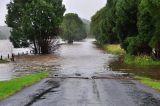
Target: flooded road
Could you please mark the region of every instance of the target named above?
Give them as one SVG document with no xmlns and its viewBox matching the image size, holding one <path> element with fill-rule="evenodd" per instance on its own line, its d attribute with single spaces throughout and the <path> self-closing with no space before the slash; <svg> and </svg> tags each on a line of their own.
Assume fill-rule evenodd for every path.
<svg viewBox="0 0 160 106">
<path fill-rule="evenodd" d="M 143 66 L 132 65 L 128 65 L 121 61 L 123 60 L 121 58 L 116 61 L 113 61 L 110 65 L 111 68 L 112 66 L 112 70 L 118 72 L 131 73 L 135 75 L 142 76 L 143 76 L 157 80 L 160 80 L 160 65 Z"/>
<path fill-rule="evenodd" d="M 9 62 L 7 62 L 7 61 L 11 61 L 10 60 L 12 53 L 15 55 L 22 54 L 23 52 L 23 54 L 27 52 L 28 53 L 29 53 L 31 49 L 29 48 L 13 48 L 13 47 L 12 43 L 8 40 L 0 40 L 0 56 L 2 56 L 3 60 L 7 60 L 3 63 L 0 63 L 0 81 L 9 80 L 16 77 L 17 76 L 26 74 L 27 73 L 22 73 L 22 71 L 24 67 L 21 67 L 21 64 L 26 62 L 24 57 L 21 57 L 19 58 L 18 56 L 17 60 L 19 60 L 21 58 L 24 58 L 23 61 Z M 21 75 L 19 72 L 20 69 Z M 27 65 L 26 63 L 25 68 Z M 9 59 L 8 57 L 9 54 Z"/>
<path fill-rule="evenodd" d="M 38 56 L 33 56 L 17 57 L 17 64 L 22 63 L 26 69 L 24 72 L 28 72 L 27 70 L 30 65 L 37 66 L 35 69 L 40 68 L 46 68 L 50 69 L 50 76 L 37 84 L 27 88 L 3 101 L 0 102 L 0 106 L 159 106 L 160 102 L 160 93 L 149 88 L 132 79 L 128 74 L 115 72 L 109 66 L 111 62 L 118 59 L 118 57 L 114 55 L 108 54 L 97 48 L 93 43 L 93 39 L 88 39 L 83 42 L 77 42 L 72 45 L 63 45 L 58 49 L 54 55 Z M 32 66 L 29 70 L 33 70 Z M 26 63 L 28 65 L 26 68 Z M 18 71 L 21 72 L 21 70 Z"/>
</svg>

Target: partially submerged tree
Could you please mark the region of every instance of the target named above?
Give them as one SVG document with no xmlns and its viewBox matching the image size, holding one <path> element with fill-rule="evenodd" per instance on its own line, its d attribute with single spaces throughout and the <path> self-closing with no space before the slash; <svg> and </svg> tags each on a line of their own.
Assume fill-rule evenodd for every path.
<svg viewBox="0 0 160 106">
<path fill-rule="evenodd" d="M 67 42 L 69 43 L 73 43 L 73 41 L 78 41 L 83 39 L 86 38 L 86 34 L 87 36 L 84 23 L 82 21 L 78 15 L 73 13 L 69 13 L 65 15 L 63 19 L 62 26 L 61 24 L 62 32 L 62 37 L 61 35 L 62 39 L 69 41 Z"/>
<path fill-rule="evenodd" d="M 12 27 L 11 37 L 11 41 L 12 41 L 14 46 L 17 47 L 25 47 L 29 45 L 29 44 L 33 44 L 35 53 L 48 53 L 51 51 L 53 44 L 55 41 L 55 40 L 59 34 L 59 27 L 62 21 L 64 12 L 65 12 L 65 8 L 63 4 L 62 5 L 62 0 L 14 0 L 8 4 L 8 13 L 7 17 L 6 22 L 9 27 Z"/>
</svg>

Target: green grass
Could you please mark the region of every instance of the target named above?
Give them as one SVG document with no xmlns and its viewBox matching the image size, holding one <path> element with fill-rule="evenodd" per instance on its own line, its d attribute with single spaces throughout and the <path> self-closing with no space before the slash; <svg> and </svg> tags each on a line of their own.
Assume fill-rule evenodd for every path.
<svg viewBox="0 0 160 106">
<path fill-rule="evenodd" d="M 134 65 L 160 65 L 160 61 L 157 61 L 153 59 L 149 56 L 144 55 L 140 56 L 132 56 L 128 54 L 126 54 L 124 50 L 121 48 L 119 44 L 106 44 L 102 46 L 105 51 L 109 53 L 117 54 L 121 55 L 122 53 L 124 56 L 123 60 L 125 64 Z"/>
<path fill-rule="evenodd" d="M 145 77 L 136 76 L 135 78 L 139 79 L 142 84 L 149 86 L 154 89 L 160 91 L 160 81 L 159 80 L 155 80 Z"/>
<path fill-rule="evenodd" d="M 133 56 L 126 54 L 124 56 L 124 63 L 127 64 L 141 65 L 160 65 L 160 61 L 153 60 L 150 56 L 144 56 L 146 55 L 140 56 Z"/>
<path fill-rule="evenodd" d="M 6 81 L 0 81 L 0 100 L 7 98 L 7 97 L 12 95 L 26 87 L 31 85 L 35 83 L 48 76 L 48 72 L 44 71 L 46 72 L 40 72 L 29 75 L 24 76 L 10 80 Z"/>
<path fill-rule="evenodd" d="M 109 53 L 118 54 L 124 54 L 125 52 L 120 46 L 119 44 L 106 44 L 104 45 L 103 46 L 104 50 Z"/>
</svg>

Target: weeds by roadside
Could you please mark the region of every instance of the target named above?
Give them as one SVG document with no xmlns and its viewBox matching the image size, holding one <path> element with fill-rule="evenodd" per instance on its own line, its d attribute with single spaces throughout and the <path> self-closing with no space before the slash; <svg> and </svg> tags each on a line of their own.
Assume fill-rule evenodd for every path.
<svg viewBox="0 0 160 106">
<path fill-rule="evenodd" d="M 119 54 L 124 54 L 125 52 L 120 46 L 119 44 L 105 44 L 107 45 L 103 45 L 104 50 L 110 53 Z"/>
<path fill-rule="evenodd" d="M 136 76 L 135 78 L 139 79 L 141 83 L 151 87 L 156 90 L 160 91 L 160 81 L 159 80 L 155 80 L 145 77 Z"/>
<path fill-rule="evenodd" d="M 119 44 L 106 44 L 102 46 L 105 51 L 109 53 L 117 54 L 122 55 L 123 54 L 124 55 L 123 58 L 124 56 L 123 60 L 125 64 L 134 65 L 160 65 L 160 61 L 159 61 L 152 59 L 152 57 L 144 55 L 138 56 L 133 56 L 125 53 L 125 51 L 121 48 Z"/>
<path fill-rule="evenodd" d="M 124 56 L 124 63 L 127 64 L 133 65 L 131 64 L 138 65 L 160 65 L 160 61 L 153 60 L 150 56 L 143 55 L 141 56 L 133 56 L 126 54 Z"/>
<path fill-rule="evenodd" d="M 42 79 L 47 77 L 48 76 L 48 72 L 44 71 L 45 72 L 40 72 L 29 75 L 24 76 L 10 80 L 6 81 L 0 81 L 0 100 L 4 99 L 11 95 L 12 95 L 26 87 L 31 85 L 41 80 Z"/>
</svg>

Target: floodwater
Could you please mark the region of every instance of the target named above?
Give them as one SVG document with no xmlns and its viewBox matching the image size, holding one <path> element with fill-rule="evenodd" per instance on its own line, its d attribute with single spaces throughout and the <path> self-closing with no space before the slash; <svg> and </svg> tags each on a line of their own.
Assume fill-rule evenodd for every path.
<svg viewBox="0 0 160 106">
<path fill-rule="evenodd" d="M 112 61 L 118 57 L 111 54 L 106 54 L 101 50 L 97 50 L 95 49 L 99 49 L 94 45 L 91 43 L 95 40 L 91 39 L 86 40 L 88 41 L 82 42 L 76 42 L 72 45 L 65 44 L 60 47 L 54 54 L 46 55 L 30 55 L 16 56 L 15 61 L 15 62 L 0 64 L 0 80 L 8 80 L 15 77 L 35 72 L 42 70 L 49 70 L 55 74 L 58 74 L 67 76 L 71 76 L 78 75 L 86 77 L 90 77 L 97 73 L 103 73 L 108 72 L 108 74 L 111 73 L 113 73 L 108 66 L 110 63 L 110 61 Z M 19 52 L 20 51 L 26 51 L 23 49 L 13 49 L 13 50 L 15 54 Z"/>
<path fill-rule="evenodd" d="M 93 44 L 94 39 L 87 39 L 86 41 L 82 42 L 76 42 L 72 45 L 64 44 L 57 50 L 56 50 L 54 54 L 46 55 L 28 55 L 16 56 L 15 61 L 15 62 L 6 63 L 0 64 L 0 81 L 4 80 L 8 80 L 16 77 L 19 76 L 32 73 L 43 70 L 48 70 L 53 73 L 51 74 L 58 75 L 56 74 L 63 76 L 74 76 L 76 75 L 86 77 L 90 77 L 95 75 L 96 74 L 122 74 L 127 73 L 150 77 L 154 79 L 160 79 L 160 66 L 138 66 L 128 65 L 124 64 L 118 56 L 110 54 L 108 54 L 96 47 L 97 46 Z M 25 48 L 15 49 L 9 41 L 10 40 L 1 40 L 0 45 L 0 55 L 2 55 L 7 58 L 8 54 L 15 53 L 13 54 L 24 53 L 28 52 L 31 50 L 29 48 Z"/>
<path fill-rule="evenodd" d="M 128 65 L 122 62 L 121 56 L 117 61 L 114 61 L 110 64 L 110 68 L 111 67 L 113 71 L 125 73 L 129 73 L 133 75 L 136 75 L 148 77 L 156 80 L 160 80 L 160 65 L 143 66 L 133 65 Z"/>
<path fill-rule="evenodd" d="M 19 76 L 25 74 L 31 73 L 37 71 L 46 69 L 50 70 L 50 76 L 37 84 L 27 88 L 3 101 L 0 101 L 0 106 L 159 106 L 160 102 L 160 94 L 142 85 L 135 81 L 124 73 L 113 71 L 110 65 L 112 61 L 118 60 L 118 56 L 106 53 L 102 50 L 98 49 L 93 43 L 94 39 L 88 39 L 83 42 L 76 42 L 72 45 L 64 44 L 53 54 L 47 55 L 40 55 L 22 56 L 16 57 L 16 61 L 10 64 L 13 66 L 14 71 L 7 76 Z"/>
<path fill-rule="evenodd" d="M 12 43 L 8 40 L 0 40 L 0 57 L 1 55 L 3 59 L 10 61 L 10 59 L 8 59 L 8 54 L 11 58 L 12 53 L 16 55 L 21 54 L 28 52 L 29 54 L 30 50 L 29 48 L 20 48 L 16 49 L 18 48 L 13 48 L 13 47 Z M 18 71 L 18 68 L 19 68 L 21 69 L 19 70 L 23 70 L 23 67 L 20 68 L 20 67 L 16 67 L 19 66 L 20 66 L 21 63 L 20 62 L 18 63 L 14 62 L 16 63 L 9 62 L 11 63 L 1 63 L 0 66 L 0 81 L 7 80 L 11 79 L 19 75 L 16 71 Z M 25 61 L 24 59 L 23 61 Z"/>
</svg>

